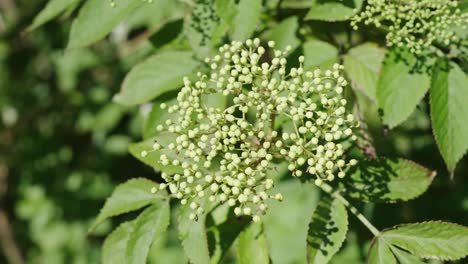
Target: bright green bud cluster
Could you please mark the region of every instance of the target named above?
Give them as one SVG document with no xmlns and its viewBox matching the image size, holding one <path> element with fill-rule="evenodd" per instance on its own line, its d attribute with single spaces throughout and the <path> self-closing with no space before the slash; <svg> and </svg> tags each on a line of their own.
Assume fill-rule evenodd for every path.
<svg viewBox="0 0 468 264">
<path fill-rule="evenodd" d="M 417 55 L 421 54 L 432 49 L 431 44 L 436 43 L 446 45 L 459 41 L 459 37 L 455 34 L 455 28 L 458 26 L 465 28 L 468 22 L 468 13 L 462 14 L 458 8 L 458 1 L 454 0 L 406 0 L 402 1 L 388 0 L 368 0 L 365 10 L 351 18 L 351 25 L 356 31 L 358 28 L 358 24 L 363 23 L 387 30 L 386 41 L 388 46 L 407 47 L 413 53 Z"/>
<path fill-rule="evenodd" d="M 352 129 L 359 125 L 353 115 L 348 113 L 342 94 L 347 83 L 341 74 L 342 66 L 337 64 L 330 70 L 305 71 L 303 67 L 304 57 L 299 57 L 299 67 L 287 69 L 286 55 L 290 48 L 283 51 L 273 49 L 276 43 L 269 41 L 268 46 L 272 49 L 267 51 L 257 38 L 244 43 L 235 41 L 220 47 L 218 55 L 204 60 L 211 69 L 208 75 L 198 73 L 198 80 L 191 82 L 188 78 L 184 78 L 184 85 L 177 97 L 177 103 L 169 106 L 161 103 L 161 107 L 178 116 L 176 120 L 168 120 L 156 129 L 162 133 L 172 133 L 176 135 L 176 141 L 164 147 L 184 157 L 179 159 L 161 155 L 159 162 L 164 165 L 182 166 L 183 173 L 169 175 L 163 172 L 162 176 L 166 182 L 160 185 L 160 189 L 168 188 L 171 194 L 190 206 L 195 211 L 190 217 L 194 219 L 207 209 L 201 206 L 206 197 L 212 202 L 226 203 L 232 207 L 236 215 L 251 215 L 257 222 L 267 209 L 266 199 L 282 200 L 282 194 L 269 194 L 275 183 L 268 176 L 275 166 L 274 161 L 288 161 L 289 169 L 295 177 L 310 177 L 319 185 L 324 181 L 330 181 L 337 177 L 344 177 L 347 166 L 356 164 L 355 160 L 345 161 L 342 142 L 348 139 L 355 140 Z M 204 98 L 214 94 L 227 100 L 227 106 L 222 109 L 206 105 Z M 157 142 L 153 148 L 160 149 L 161 145 Z"/>
</svg>

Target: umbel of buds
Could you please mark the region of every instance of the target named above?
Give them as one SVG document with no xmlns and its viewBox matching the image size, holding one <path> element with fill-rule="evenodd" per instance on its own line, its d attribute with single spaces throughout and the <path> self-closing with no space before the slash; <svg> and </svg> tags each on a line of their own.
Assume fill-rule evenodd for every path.
<svg viewBox="0 0 468 264">
<path fill-rule="evenodd" d="M 352 128 L 359 125 L 353 115 L 347 113 L 346 102 L 342 95 L 347 82 L 341 75 L 342 65 L 335 64 L 332 69 L 324 71 L 317 69 L 308 72 L 303 68 L 304 56 L 299 57 L 299 67 L 287 69 L 286 55 L 290 47 L 283 51 L 274 49 L 275 42 L 268 42 L 269 50 L 260 45 L 259 38 L 244 43 L 236 41 L 219 48 L 219 55 L 204 60 L 211 70 L 208 74 L 199 73 L 196 82 L 184 77 L 184 85 L 177 97 L 177 102 L 172 105 L 161 104 L 160 107 L 178 117 L 167 120 L 156 128 L 161 133 L 174 134 L 174 141 L 165 146 L 160 142 L 156 142 L 153 147 L 154 151 L 172 151 L 178 155 L 161 155 L 157 162 L 163 165 L 181 166 L 182 172 L 174 174 L 161 173 L 165 182 L 152 190 L 167 189 L 171 195 L 181 200 L 181 204 L 190 206 L 193 210 L 190 218 L 195 219 L 207 209 L 206 202 L 227 204 L 232 207 L 235 214 L 251 216 L 257 222 L 267 209 L 266 199 L 283 200 L 281 193 L 273 193 L 274 181 L 268 176 L 278 162 L 286 162 L 293 176 L 312 180 L 318 185 L 325 181 L 343 178 L 347 167 L 356 164 L 356 160 L 345 161 L 343 141 L 356 140 Z M 222 108 L 210 107 L 205 102 L 205 96 L 215 94 L 227 100 L 226 106 Z M 143 157 L 149 153 L 144 150 Z"/>
<path fill-rule="evenodd" d="M 367 25 L 374 25 L 375 27 L 387 30 L 386 41 L 388 46 L 407 47 L 411 53 L 418 55 L 430 50 L 432 44 L 448 45 L 459 40 L 455 32 L 457 26 L 465 28 L 468 22 L 468 13 L 463 13 L 457 8 L 458 4 L 458 0 L 406 0 L 402 1 L 388 0 L 368 0 L 365 9 L 351 18 L 351 25 L 356 31 L 358 28 L 358 24 L 362 22 Z"/>
</svg>

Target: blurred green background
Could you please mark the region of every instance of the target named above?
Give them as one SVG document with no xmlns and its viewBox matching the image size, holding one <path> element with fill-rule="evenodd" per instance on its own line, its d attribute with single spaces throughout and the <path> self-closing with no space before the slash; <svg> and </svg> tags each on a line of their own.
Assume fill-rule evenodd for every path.
<svg viewBox="0 0 468 264">
<path fill-rule="evenodd" d="M 31 263 L 99 263 L 101 244 L 105 236 L 118 222 L 105 222 L 93 235 L 87 234 L 88 227 L 115 186 L 133 177 L 155 178 L 156 174 L 128 154 L 126 145 L 140 139 L 145 114 L 148 110 L 145 105 L 139 108 L 126 108 L 112 102 L 112 96 L 119 91 L 121 81 L 132 66 L 153 51 L 154 46 L 142 44 L 127 36 L 138 33 L 152 19 L 135 19 L 130 21 L 127 28 L 116 28 L 108 39 L 85 49 L 65 50 L 72 21 L 67 18 L 73 11 L 31 32 L 24 31 L 47 1 L 41 0 L 0 0 L 0 253 L 0 264 L 12 261 Z M 428 192 L 413 201 L 394 204 L 358 205 L 379 229 L 401 223 L 431 220 L 441 220 L 468 225 L 468 157 L 464 158 L 459 164 L 453 179 L 450 179 L 431 132 L 427 101 L 425 99 L 408 120 L 393 131 L 387 131 L 381 125 L 375 108 L 364 109 L 375 146 L 375 151 L 380 155 L 391 157 L 402 156 L 439 172 Z M 351 216 L 351 230 L 347 241 L 333 263 L 363 263 L 371 234 Z M 154 263 L 186 263 L 172 227 L 167 239 L 153 247 L 150 261 Z M 285 10 L 290 14 L 295 10 Z"/>
</svg>

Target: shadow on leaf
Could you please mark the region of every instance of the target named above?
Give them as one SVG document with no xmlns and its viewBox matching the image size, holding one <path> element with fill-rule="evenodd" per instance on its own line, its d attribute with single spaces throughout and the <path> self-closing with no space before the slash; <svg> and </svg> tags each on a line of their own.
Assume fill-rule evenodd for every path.
<svg viewBox="0 0 468 264">
<path fill-rule="evenodd" d="M 368 160 L 362 161 L 356 166 L 350 169 L 348 172 L 349 177 L 342 182 L 346 189 L 346 194 L 351 197 L 366 202 L 389 202 L 401 200 L 405 201 L 417 197 L 426 191 L 435 175 L 435 173 L 413 162 L 402 159 L 389 159 Z"/>
</svg>

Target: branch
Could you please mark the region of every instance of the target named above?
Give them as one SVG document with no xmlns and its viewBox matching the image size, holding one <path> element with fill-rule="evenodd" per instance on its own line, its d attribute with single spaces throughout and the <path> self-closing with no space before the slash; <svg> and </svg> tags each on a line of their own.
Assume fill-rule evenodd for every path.
<svg viewBox="0 0 468 264">
<path fill-rule="evenodd" d="M 350 204 L 348 200 L 342 196 L 340 195 L 338 191 L 333 191 L 332 187 L 326 183 L 322 183 L 319 187 L 324 191 L 331 195 L 333 197 L 341 201 L 348 209 L 350 211 L 354 214 L 363 225 L 365 225 L 374 236 L 379 236 L 380 232 L 363 214 L 359 212 L 357 208 Z"/>
</svg>

